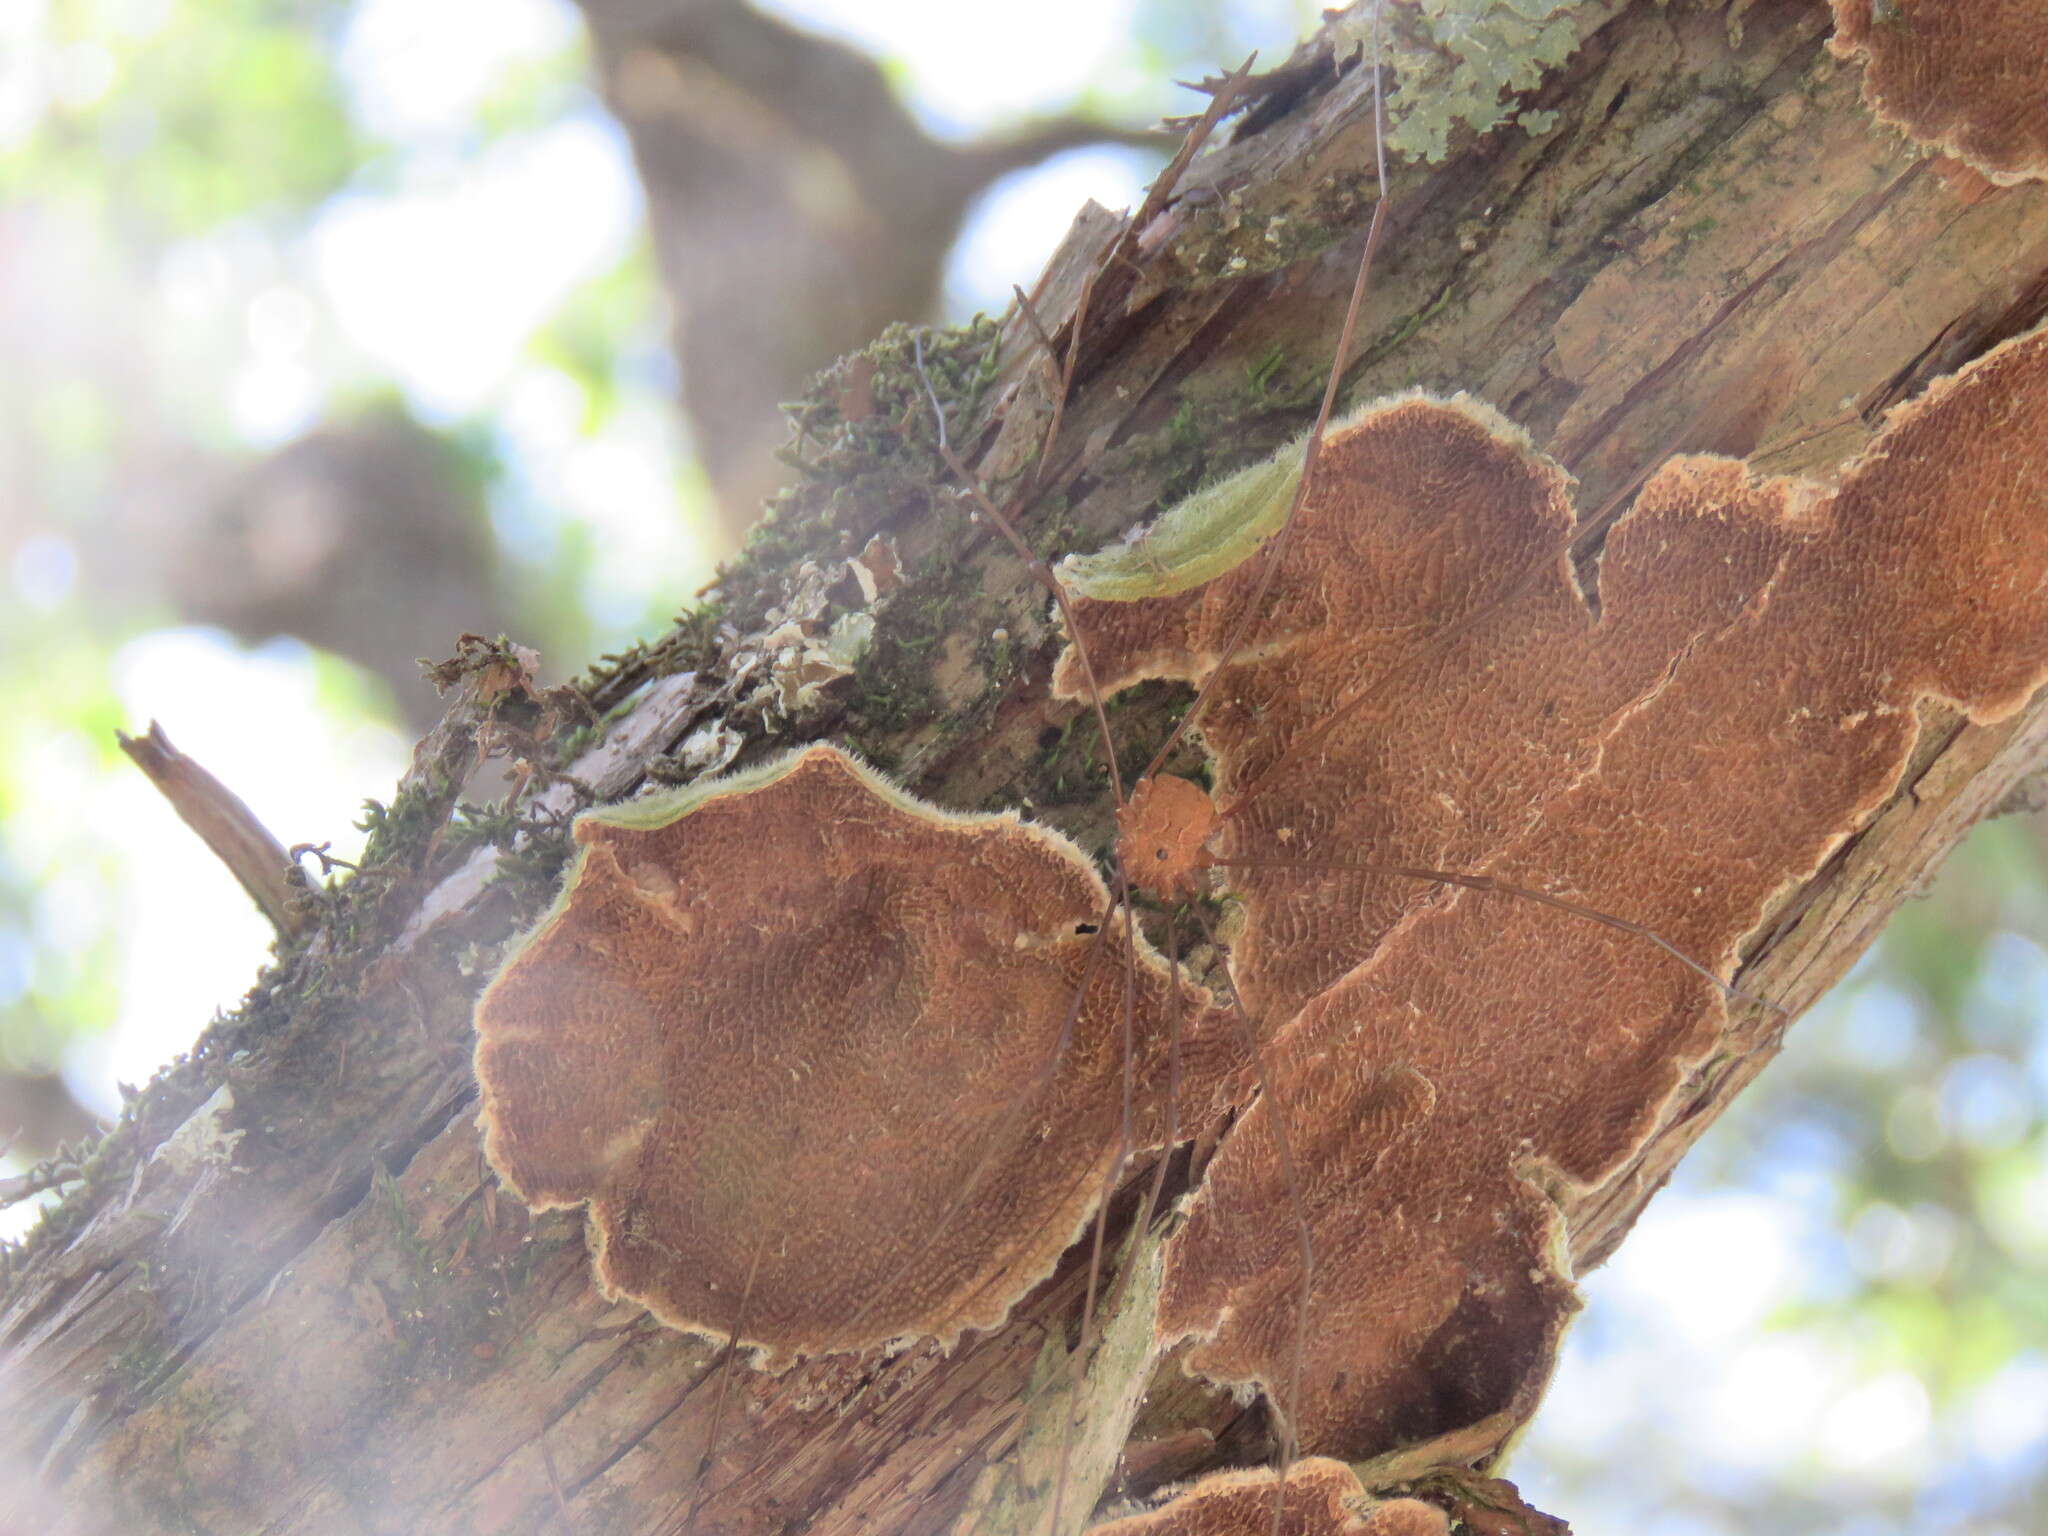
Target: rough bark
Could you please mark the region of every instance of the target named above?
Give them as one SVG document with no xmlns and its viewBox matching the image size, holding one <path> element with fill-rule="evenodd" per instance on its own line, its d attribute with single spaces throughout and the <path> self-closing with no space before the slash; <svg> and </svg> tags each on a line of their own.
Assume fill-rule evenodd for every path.
<svg viewBox="0 0 2048 1536">
<path fill-rule="evenodd" d="M 544 901 L 561 842 L 543 821 L 447 823 L 464 774 L 490 745 L 568 768 L 602 799 L 687 770 L 680 743 L 745 692 L 758 638 L 800 603 L 803 574 L 890 532 L 911 578 L 883 611 L 871 658 L 810 717 L 744 721 L 749 753 L 821 735 L 856 742 L 928 798 L 959 807 L 1022 805 L 1099 846 L 1106 793 L 1084 750 L 1089 725 L 1043 686 L 1055 646 L 1041 595 L 929 458 L 826 455 L 724 584 L 721 622 L 699 621 L 592 676 L 580 697 L 607 717 L 594 747 L 567 699 L 533 693 L 497 659 L 473 655 L 359 876 L 314 902 L 320 920 L 191 1056 L 138 1100 L 43 1235 L 11 1260 L 0 1318 L 0 1451 L 10 1483 L 39 1490 L 22 1529 L 352 1531 L 887 1531 L 1008 1528 L 1024 1491 L 1050 1483 L 1058 1436 L 1046 1433 L 1076 1329 L 1084 1270 L 1077 1253 L 998 1330 L 955 1349 L 814 1362 L 778 1379 L 722 1372 L 717 1350 L 594 1294 L 577 1216 L 528 1217 L 489 1177 L 473 1123 L 470 1003 L 502 944 Z M 1416 383 L 1483 394 L 1581 477 L 1581 506 L 1602 507 L 1673 450 L 1737 451 L 1812 433 L 1769 465 L 1826 472 L 1863 442 L 1880 411 L 2048 312 L 2048 188 L 1988 188 L 1877 128 L 1856 101 L 1856 73 L 1824 55 L 1825 7 L 1770 0 L 1744 8 L 1739 43 L 1723 9 L 1639 3 L 1588 13 L 1584 46 L 1528 103 L 1560 115 L 1546 135 L 1489 134 L 1437 169 L 1402 168 L 1375 301 L 1345 391 L 1358 400 Z M 1362 77 L 1320 66 L 1293 75 L 1092 287 L 1064 426 L 1025 521 L 1043 547 L 1091 547 L 1206 476 L 1264 452 L 1302 426 L 1325 367 L 1371 193 L 1370 102 Z M 1947 849 L 2042 753 L 2048 703 L 1985 730 L 1930 715 L 1916 762 L 1887 807 L 1755 937 L 1743 982 L 1800 1009 L 1836 979 Z M 1147 1381 L 1116 1347 L 1095 1354 L 1065 1523 L 1078 1524 L 1123 1451 L 1123 1493 L 1268 1453 L 1262 1413 L 1186 1380 L 1171 1358 Z M 996 488 L 1016 490 L 1055 393 L 1030 323 L 1013 317 L 968 443 Z M 1574 1229 L 1582 1263 L 1611 1252 L 1679 1154 L 1782 1043 L 1768 1028 L 1692 1086 L 1695 1109 L 1649 1148 L 1637 1179 Z M 1036 289 L 1034 309 L 1062 340 L 1118 221 L 1091 210 Z M 1137 752 L 1171 714 L 1162 690 L 1121 712 Z"/>
</svg>

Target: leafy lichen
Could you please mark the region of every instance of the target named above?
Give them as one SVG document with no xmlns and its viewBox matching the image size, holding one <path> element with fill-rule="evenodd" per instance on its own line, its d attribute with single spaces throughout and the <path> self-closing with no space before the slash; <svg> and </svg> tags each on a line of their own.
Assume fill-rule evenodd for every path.
<svg viewBox="0 0 2048 1536">
<path fill-rule="evenodd" d="M 1389 150 L 1413 161 L 1440 162 L 1447 157 L 1453 126 L 1461 123 L 1482 134 L 1519 115 L 1513 95 L 1538 86 L 1546 70 L 1564 62 L 1579 46 L 1580 33 L 1569 14 L 1582 0 L 1416 0 L 1415 4 L 1379 14 L 1378 48 L 1394 75 L 1386 143 Z M 1376 8 L 1371 4 L 1356 6 L 1337 25 L 1338 36 L 1369 51 L 1374 47 Z M 1526 114 L 1521 124 L 1532 133 L 1547 131 L 1554 117 L 1546 114 Z"/>
</svg>

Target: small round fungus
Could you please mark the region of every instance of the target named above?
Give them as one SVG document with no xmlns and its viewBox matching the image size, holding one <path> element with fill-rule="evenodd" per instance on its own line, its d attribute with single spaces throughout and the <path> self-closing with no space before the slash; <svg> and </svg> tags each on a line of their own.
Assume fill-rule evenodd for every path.
<svg viewBox="0 0 2048 1536">
<path fill-rule="evenodd" d="M 1168 899 L 1188 899 L 1200 894 L 1200 873 L 1211 861 L 1206 844 L 1216 825 L 1215 806 L 1208 794 L 1193 782 L 1166 774 L 1141 778 L 1126 805 L 1118 811 L 1119 853 L 1128 878 L 1137 886 Z"/>
<path fill-rule="evenodd" d="M 587 1203 L 600 1285 L 642 1302 L 668 1325 L 761 1348 L 770 1360 L 992 1326 L 1050 1268 L 1091 1211 L 1120 1141 L 1124 1075 L 1122 923 L 1104 923 L 1110 899 L 1093 866 L 1062 836 L 1007 815 L 963 816 L 923 805 L 832 747 L 812 747 L 756 771 L 584 815 L 575 826 L 578 854 L 556 905 L 514 953 L 478 1002 L 476 1059 L 486 1151 L 499 1176 L 535 1210 Z M 1157 1140 L 1172 1005 L 1164 965 L 1147 949 L 1137 969 L 1137 1138 Z M 1201 1021 L 1207 996 L 1184 986 L 1184 1126 L 1231 1065 Z"/>
<path fill-rule="evenodd" d="M 1840 57 L 1863 57 L 1863 97 L 1879 120 L 1916 140 L 1957 156 L 1996 183 L 2009 185 L 2030 179 L 2048 179 L 2048 7 L 2035 0 L 1832 0 L 1836 29 L 1828 48 Z"/>
</svg>

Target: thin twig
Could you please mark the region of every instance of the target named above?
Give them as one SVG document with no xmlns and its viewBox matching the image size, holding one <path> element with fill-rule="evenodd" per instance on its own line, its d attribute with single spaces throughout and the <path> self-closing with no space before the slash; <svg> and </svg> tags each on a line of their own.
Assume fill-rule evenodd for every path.
<svg viewBox="0 0 2048 1536">
<path fill-rule="evenodd" d="M 1118 862 L 1116 900 L 1123 913 L 1126 949 L 1121 1014 L 1123 1058 L 1119 1141 L 1097 1203 L 1078 1347 L 1070 1358 L 1072 1395 L 1062 1415 L 1056 1478 L 1048 1525 L 1049 1536 L 1058 1536 L 1067 1489 L 1074 1411 L 1085 1389 L 1088 1346 L 1093 1335 L 1109 1208 L 1134 1144 L 1136 931 L 1128 881 Z"/>
<path fill-rule="evenodd" d="M 1062 385 L 1062 376 L 1056 340 L 1044 323 L 1031 300 L 1020 285 L 1013 284 L 1012 292 L 1020 313 L 1042 348 L 1042 357 L 1046 367 L 1047 381 L 1050 388 L 1057 391 Z"/>
<path fill-rule="evenodd" d="M 1164 1130 L 1158 1141 L 1161 1150 L 1146 1197 L 1133 1224 L 1133 1231 L 1141 1234 L 1150 1226 L 1158 1210 L 1179 1134 L 1178 1105 L 1182 1067 L 1182 996 L 1176 913 L 1169 914 L 1165 946 L 1169 964 L 1168 1073 L 1164 1096 Z M 1114 1316 L 1123 1304 L 1123 1299 L 1137 1269 L 1128 1265 L 1117 1276 L 1106 1310 Z"/>
<path fill-rule="evenodd" d="M 995 526 L 1041 586 L 1050 593 L 1061 614 L 1086 679 L 1104 746 L 1113 796 L 1119 809 L 1125 804 L 1121 775 L 1105 708 L 1090 658 L 1063 587 L 1047 563 L 1029 548 L 1008 517 L 1000 511 L 950 445 L 944 411 L 929 378 L 922 355 L 922 333 L 914 338 L 914 362 L 937 422 L 938 446 L 941 456 L 987 518 Z"/>
<path fill-rule="evenodd" d="M 1096 283 L 1112 261 L 1129 259 L 1141 234 L 1172 197 L 1182 176 L 1242 91 L 1257 57 L 1256 51 L 1219 84 L 1207 108 L 1191 126 L 1171 160 L 1154 179 L 1135 214 L 1093 267 L 1084 275 L 1068 325 L 1068 345 L 1059 378 L 1052 416 L 1038 455 L 1034 484 L 1042 477 L 1060 433 L 1077 369 L 1088 314 Z"/>
<path fill-rule="evenodd" d="M 764 1228 L 756 1247 L 736 1308 L 732 1331 L 720 1363 L 720 1382 L 706 1436 L 705 1449 L 699 1462 L 688 1509 L 680 1529 L 686 1532 L 693 1529 L 707 1487 L 710 1470 L 719 1447 L 723 1415 L 744 1334 L 746 1314 L 772 1229 Z"/>
<path fill-rule="evenodd" d="M 1793 432 L 1755 448 L 1747 457 L 1753 466 L 1761 460 L 1791 451 L 1841 428 L 1861 421 L 1863 413 L 1859 406 L 1853 405 L 1847 409 L 1807 428 Z"/>
<path fill-rule="evenodd" d="M 1124 236 L 1112 250 L 1121 253 L 1165 206 L 1177 189 L 1180 180 L 1215 128 L 1229 112 L 1250 79 L 1257 55 L 1254 51 L 1236 70 L 1219 82 L 1207 107 L 1191 127 L 1171 161 L 1154 180 L 1136 212 L 1127 225 Z"/>
<path fill-rule="evenodd" d="M 83 1171 L 77 1165 L 66 1162 L 38 1164 L 24 1173 L 0 1180 L 0 1208 L 6 1208 L 45 1191 L 83 1177 Z"/>
<path fill-rule="evenodd" d="M 1239 614 L 1216 665 L 1147 768 L 1145 777 L 1158 773 L 1187 729 L 1194 723 L 1238 651 L 1252 622 L 1260 615 L 1296 527 L 1300 509 L 1312 479 L 1352 345 L 1389 205 L 1385 148 L 1383 91 L 1378 66 L 1378 12 L 1375 8 L 1374 109 L 1379 178 L 1372 217 L 1318 415 L 1305 445 L 1301 470 L 1280 530 L 1261 552 L 1263 564 L 1258 584 Z"/>
<path fill-rule="evenodd" d="M 116 732 L 119 747 L 138 765 L 186 824 L 193 829 L 236 878 L 281 935 L 292 936 L 303 924 L 292 902 L 288 871 L 292 864 L 283 845 L 268 831 L 244 802 L 203 766 L 174 747 L 159 723 L 152 721 L 147 734 L 138 739 Z"/>
<path fill-rule="evenodd" d="M 1279 1161 L 1296 1229 L 1302 1267 L 1302 1278 L 1297 1309 L 1295 1346 L 1287 1394 L 1287 1411 L 1277 1414 L 1280 1450 L 1271 1526 L 1272 1536 L 1278 1536 L 1284 1515 L 1287 1476 L 1292 1462 L 1298 1454 L 1293 1418 L 1301 1412 L 1301 1393 L 1315 1279 L 1314 1244 L 1303 1198 L 1285 1107 L 1276 1082 L 1267 1073 L 1256 1030 L 1227 961 L 1222 967 L 1231 1008 L 1256 1079 L 1261 1101 L 1270 1113 Z M 1212 923 L 1198 910 L 1194 913 L 1211 947 L 1219 947 Z"/>
<path fill-rule="evenodd" d="M 1650 927 L 1550 893 L 1484 875 L 1415 866 L 1404 866 L 1363 861 L 1268 858 L 1218 859 L 1213 866 L 1226 869 L 1271 868 L 1354 873 L 1438 884 L 1529 900 L 1649 942 L 1719 989 L 1728 998 L 1788 1016 L 1788 1010 L 1725 979 Z"/>
<path fill-rule="evenodd" d="M 557 1514 L 564 1532 L 574 1536 L 576 1527 L 547 1437 L 547 1424 L 542 1423 L 537 1438 L 543 1464 L 555 1502 Z"/>
<path fill-rule="evenodd" d="M 1095 284 L 1104 267 L 1099 264 L 1084 273 L 1069 326 L 1069 344 L 1059 373 L 1051 418 L 1045 435 L 1040 444 L 1033 476 L 1034 485 L 1041 479 L 1050 460 L 1063 425 L 1065 410 L 1072 389 L 1082 342 L 1082 336 Z"/>
</svg>

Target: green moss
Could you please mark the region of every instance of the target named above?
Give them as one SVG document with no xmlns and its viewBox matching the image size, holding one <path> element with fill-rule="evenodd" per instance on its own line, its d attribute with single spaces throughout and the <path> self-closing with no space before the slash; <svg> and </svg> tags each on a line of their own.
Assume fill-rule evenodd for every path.
<svg viewBox="0 0 2048 1536">
<path fill-rule="evenodd" d="M 944 599 L 914 610 L 908 622 L 883 626 L 856 663 L 846 706 L 847 721 L 858 734 L 897 734 L 918 726 L 939 715 L 942 703 L 932 681 L 931 648 L 946 633 L 940 620 L 951 601 Z"/>
<path fill-rule="evenodd" d="M 1022 673 L 1024 658 L 1022 649 L 1006 629 L 999 627 L 988 632 L 977 647 L 976 661 L 993 688 L 999 689 Z"/>
<path fill-rule="evenodd" d="M 1385 8 L 1377 36 L 1372 7 L 1359 7 L 1333 24 L 1339 53 L 1379 57 L 1391 72 L 1385 147 L 1408 162 L 1440 162 L 1448 157 L 1454 133 L 1484 134 L 1511 120 L 1533 135 L 1555 127 L 1556 113 L 1525 108 L 1521 96 L 1540 84 L 1546 71 L 1563 63 L 1579 47 L 1578 0 L 1417 0 L 1417 4 Z M 1375 170 L 1361 169 L 1325 176 L 1306 196 L 1290 191 L 1279 205 L 1260 204 L 1258 191 L 1231 194 L 1214 214 L 1183 235 L 1173 260 L 1192 283 L 1247 279 L 1294 265 L 1357 233 L 1362 212 L 1378 195 Z"/>
<path fill-rule="evenodd" d="M 536 1239 L 520 1243 L 504 1263 L 456 1262 L 452 1253 L 481 1254 L 491 1241 L 478 1214 L 459 1232 L 444 1231 L 437 1220 L 419 1221 L 402 1183 L 380 1167 L 374 1172 L 365 1218 L 381 1226 L 386 1241 L 364 1245 L 365 1255 L 354 1282 L 375 1287 L 388 1315 L 393 1347 L 387 1364 L 393 1384 L 429 1375 L 460 1380 L 497 1370 L 501 1351 L 518 1343 L 518 1324 L 507 1317 L 506 1300 L 529 1281 L 538 1255 L 560 1245 Z M 419 1198 L 432 1198 L 431 1184 Z"/>
<path fill-rule="evenodd" d="M 152 1331 L 125 1344 L 110 1362 L 109 1369 L 136 1399 L 147 1398 L 174 1376 L 178 1368 L 177 1354 L 160 1335 Z"/>
<path fill-rule="evenodd" d="M 566 822 L 558 828 L 550 833 L 530 832 L 526 841 L 519 846 L 501 853 L 493 880 L 493 886 L 511 889 L 523 903 L 543 899 L 553 891 L 572 850 Z"/>
<path fill-rule="evenodd" d="M 556 759 L 563 764 L 572 761 L 596 744 L 601 734 L 599 726 L 594 723 L 585 723 L 557 738 L 554 745 Z"/>
<path fill-rule="evenodd" d="M 430 774 L 424 782 L 401 789 L 388 806 L 372 798 L 363 802 L 363 816 L 354 825 L 367 834 L 359 867 L 368 870 L 394 862 L 445 823 L 453 808 L 456 788 L 444 774 Z"/>
<path fill-rule="evenodd" d="M 949 441 L 963 440 L 983 392 L 995 375 L 1000 335 L 997 323 L 980 316 L 968 324 L 943 331 L 894 325 L 868 347 L 823 371 L 803 398 L 786 406 L 794 436 L 783 456 L 801 478 L 772 501 L 742 552 L 719 579 L 728 620 L 743 633 L 783 597 L 782 582 L 802 561 L 839 559 L 884 524 L 913 514 L 952 478 L 941 454 L 933 398 L 945 412 Z"/>
<path fill-rule="evenodd" d="M 867 347 L 844 358 L 819 375 L 804 398 L 786 407 L 795 435 L 783 458 L 812 481 L 832 481 L 911 457 L 929 474 L 943 470 L 933 398 L 945 413 L 950 433 L 959 430 L 995 373 L 1000 333 L 996 322 L 979 315 L 966 325 L 940 331 L 894 324 Z"/>
<path fill-rule="evenodd" d="M 1286 353 L 1283 345 L 1276 342 L 1257 363 L 1248 365 L 1245 370 L 1248 393 L 1253 405 L 1267 404 L 1269 388 L 1284 362 Z"/>
<path fill-rule="evenodd" d="M 1424 308 L 1400 319 L 1386 336 L 1368 348 L 1356 366 L 1362 369 L 1372 367 L 1398 350 L 1414 337 L 1423 327 L 1436 318 L 1448 307 L 1453 294 L 1452 286 L 1446 283 Z"/>
<path fill-rule="evenodd" d="M 677 614 L 672 631 L 658 640 L 634 645 L 622 652 L 605 654 L 571 685 L 589 705 L 593 714 L 602 718 L 622 704 L 644 681 L 678 672 L 711 666 L 718 654 L 717 630 L 726 613 L 724 603 L 712 599 Z M 564 765 L 571 754 L 566 747 L 556 753 L 556 766 Z"/>
<path fill-rule="evenodd" d="M 1040 558 L 1049 562 L 1071 549 L 1076 537 L 1076 529 L 1069 516 L 1071 509 L 1069 499 L 1064 493 L 1049 493 L 1040 499 L 1035 508 L 1039 528 L 1032 546 Z"/>
</svg>

